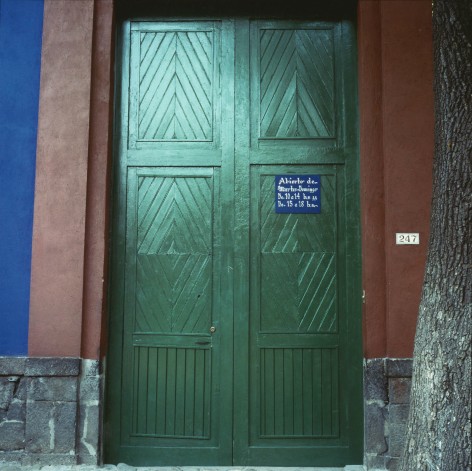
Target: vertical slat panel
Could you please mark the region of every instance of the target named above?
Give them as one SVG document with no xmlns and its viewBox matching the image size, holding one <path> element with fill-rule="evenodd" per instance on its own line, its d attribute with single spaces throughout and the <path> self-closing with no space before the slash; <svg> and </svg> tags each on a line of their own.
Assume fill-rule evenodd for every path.
<svg viewBox="0 0 472 471">
<path fill-rule="evenodd" d="M 167 409 L 166 405 L 167 399 L 166 380 L 167 372 L 167 348 L 158 348 L 158 386 L 157 409 L 157 420 L 156 435 L 165 435 L 166 431 L 165 425 L 167 420 L 166 417 Z"/>
<path fill-rule="evenodd" d="M 185 360 L 186 354 L 185 349 L 177 349 L 176 370 L 176 379 L 175 420 L 175 435 L 184 435 L 185 423 L 185 400 L 186 394 L 185 390 L 186 386 L 186 379 L 185 375 L 186 367 Z"/>
<path fill-rule="evenodd" d="M 166 391 L 167 389 L 166 398 L 167 396 L 166 407 L 166 423 L 165 427 L 166 435 L 175 435 L 175 419 L 176 409 L 175 410 L 176 399 L 176 348 L 169 348 L 167 358 Z"/>
<path fill-rule="evenodd" d="M 322 360 L 321 356 L 323 351 L 317 349 L 312 350 L 313 362 L 313 374 L 312 378 L 313 382 L 312 388 L 313 388 L 313 435 L 322 435 L 323 431 L 322 426 L 322 384 L 324 380 L 322 376 Z"/>
<path fill-rule="evenodd" d="M 293 412 L 294 414 L 294 404 L 293 381 L 293 376 L 294 370 L 292 349 L 283 349 L 283 364 L 284 386 L 284 413 L 283 417 L 284 429 L 284 435 L 293 435 L 294 419 Z"/>
<path fill-rule="evenodd" d="M 262 433 L 268 435 L 273 435 L 275 432 L 275 423 L 274 419 L 275 413 L 275 403 L 274 399 L 275 383 L 275 379 L 274 372 L 275 370 L 274 353 L 273 349 L 262 349 L 262 354 L 265 360 L 264 364 L 265 368 L 261 371 L 265 378 L 265 393 L 264 397 L 265 403 L 264 409 L 265 415 L 265 427 Z"/>
<path fill-rule="evenodd" d="M 133 404 L 137 403 L 139 395 L 139 384 L 140 386 L 139 379 L 139 355 L 136 354 L 134 357 L 133 368 L 134 377 L 133 382 Z M 132 416 L 132 429 L 134 433 L 137 433 L 138 427 L 138 413 L 135 407 L 134 409 L 134 413 Z"/>
<path fill-rule="evenodd" d="M 338 353 L 336 348 L 315 349 L 309 348 L 262 348 L 260 355 L 260 379 L 261 383 L 260 388 L 260 432 L 263 437 L 327 437 L 336 436 L 339 432 L 339 408 L 337 386 Z"/>
<path fill-rule="evenodd" d="M 284 366 L 283 349 L 274 349 L 274 399 L 275 403 L 274 430 L 274 435 L 284 435 L 284 412 L 285 414 L 284 405 L 285 405 L 284 398 Z"/>
<path fill-rule="evenodd" d="M 156 423 L 157 401 L 157 394 L 158 396 L 157 387 L 158 382 L 157 379 L 157 358 L 158 352 L 156 348 L 149 348 L 148 361 L 148 377 L 147 400 L 147 419 L 146 434 L 156 434 Z"/>
<path fill-rule="evenodd" d="M 313 428 L 314 415 L 313 414 L 313 363 L 313 351 L 304 348 L 302 352 L 303 362 L 302 366 L 303 388 L 303 435 L 311 435 L 314 433 Z"/>
<path fill-rule="evenodd" d="M 293 435 L 303 435 L 303 422 L 304 412 L 303 407 L 304 403 L 303 392 L 303 366 L 302 349 L 293 349 L 293 396 L 294 420 Z"/>
<path fill-rule="evenodd" d="M 135 357 L 135 394 L 133 408 L 133 434 L 166 437 L 209 437 L 211 421 L 210 413 L 211 399 L 211 349 L 198 349 L 167 347 L 137 347 Z"/>
<path fill-rule="evenodd" d="M 203 350 L 204 356 L 204 376 L 205 380 L 204 383 L 204 413 L 203 436 L 209 436 L 210 432 L 211 396 L 211 392 L 210 387 L 211 381 L 210 377 L 211 367 L 210 350 Z"/>
<path fill-rule="evenodd" d="M 266 377 L 265 350 L 261 348 L 260 353 L 260 399 L 259 397 L 260 402 L 259 406 L 260 414 L 260 425 L 261 433 L 264 434 L 265 432 L 267 415 L 266 406 L 267 408 L 266 396 L 267 392 L 266 391 Z"/>
<path fill-rule="evenodd" d="M 148 348 L 142 348 L 139 352 L 138 377 L 138 385 L 137 408 L 137 429 L 141 432 L 146 430 L 147 408 L 147 404 L 148 364 Z"/>
<path fill-rule="evenodd" d="M 185 376 L 186 380 L 185 385 L 185 427 L 184 434 L 191 437 L 194 433 L 194 418 L 195 396 L 195 350 L 191 349 L 186 349 L 186 369 Z"/>
<path fill-rule="evenodd" d="M 337 436 L 339 435 L 339 429 L 340 425 L 339 420 L 340 413 L 339 392 L 339 379 L 338 375 L 339 367 L 339 353 L 337 349 L 333 349 L 331 352 L 332 383 L 332 389 L 331 393 L 332 401 L 332 435 Z"/>
<path fill-rule="evenodd" d="M 204 432 L 204 384 L 205 380 L 204 376 L 205 366 L 204 350 L 197 350 L 195 353 L 196 357 L 195 380 L 195 406 L 194 415 L 195 431 L 194 429 L 195 436 L 203 436 Z"/>
<path fill-rule="evenodd" d="M 332 389 L 332 373 L 331 354 L 331 350 L 326 349 L 322 351 L 322 373 L 323 377 L 322 386 L 322 430 L 324 435 L 332 435 L 332 395 L 331 397 Z"/>
</svg>

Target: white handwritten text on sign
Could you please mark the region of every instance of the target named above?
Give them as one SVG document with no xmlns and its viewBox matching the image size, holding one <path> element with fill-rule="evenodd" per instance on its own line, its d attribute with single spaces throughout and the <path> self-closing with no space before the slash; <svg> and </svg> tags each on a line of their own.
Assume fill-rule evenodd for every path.
<svg viewBox="0 0 472 471">
<path fill-rule="evenodd" d="M 295 175 L 289 174 L 287 175 L 279 175 L 275 176 L 275 209 L 276 213 L 321 213 L 321 179 L 320 175 Z"/>
</svg>

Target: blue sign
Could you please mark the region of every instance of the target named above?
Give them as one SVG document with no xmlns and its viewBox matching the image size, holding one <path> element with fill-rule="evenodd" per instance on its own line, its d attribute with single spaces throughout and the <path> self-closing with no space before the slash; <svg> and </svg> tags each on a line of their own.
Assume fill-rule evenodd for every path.
<svg viewBox="0 0 472 471">
<path fill-rule="evenodd" d="M 321 213 L 321 194 L 320 175 L 290 175 L 281 175 L 275 176 L 275 213 Z"/>
</svg>

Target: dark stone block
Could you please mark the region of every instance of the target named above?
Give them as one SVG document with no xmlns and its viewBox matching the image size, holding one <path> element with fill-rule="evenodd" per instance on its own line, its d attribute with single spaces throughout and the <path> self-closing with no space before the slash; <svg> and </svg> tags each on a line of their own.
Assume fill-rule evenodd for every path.
<svg viewBox="0 0 472 471">
<path fill-rule="evenodd" d="M 413 359 L 386 359 L 386 373 L 388 377 L 411 377 L 412 375 Z"/>
<path fill-rule="evenodd" d="M 82 373 L 81 371 L 82 376 L 100 376 L 101 372 L 101 365 L 99 361 L 97 360 L 91 360 L 85 359 L 87 360 L 82 360 Z"/>
<path fill-rule="evenodd" d="M 406 425 L 402 425 L 390 424 L 389 443 L 389 450 L 388 452 L 389 456 L 398 458 L 401 457 L 404 448 L 406 437 L 406 433 L 407 429 Z"/>
<path fill-rule="evenodd" d="M 23 457 L 21 462 L 22 466 L 35 466 L 33 467 L 42 466 L 69 466 L 77 464 L 77 459 L 76 455 L 62 454 L 25 454 Z"/>
<path fill-rule="evenodd" d="M 387 408 L 374 403 L 370 404 L 366 404 L 365 409 L 365 453 L 381 455 L 387 451 L 387 443 L 385 435 L 385 424 L 387 412 Z"/>
<path fill-rule="evenodd" d="M 387 459 L 385 456 L 379 456 L 375 454 L 366 454 L 365 456 L 364 465 L 366 466 L 367 470 L 382 470 L 386 469 L 386 465 Z"/>
<path fill-rule="evenodd" d="M 390 424 L 399 425 L 406 424 L 408 418 L 409 410 L 409 404 L 400 404 L 398 405 L 389 405 L 389 418 Z"/>
<path fill-rule="evenodd" d="M 54 423 L 50 422 L 53 418 L 53 404 L 49 402 L 27 402 L 26 417 L 26 430 L 25 434 L 26 444 L 26 449 L 27 453 L 32 453 L 51 452 L 51 428 Z"/>
<path fill-rule="evenodd" d="M 29 453 L 53 453 L 58 454 L 75 452 L 75 437 L 77 418 L 77 407 L 76 403 L 66 402 L 57 402 L 39 401 L 37 402 L 28 402 L 27 407 L 26 438 L 26 451 Z"/>
<path fill-rule="evenodd" d="M 28 400 L 50 401 L 77 402 L 77 379 L 74 377 L 35 377 L 29 378 L 28 391 Z"/>
<path fill-rule="evenodd" d="M 18 375 L 20 376 L 24 374 L 25 370 L 25 365 L 26 357 L 0 357 L 0 376 Z"/>
<path fill-rule="evenodd" d="M 13 399 L 7 412 L 5 418 L 8 420 L 12 420 L 19 421 L 25 423 L 26 417 L 26 404 L 24 401 L 20 401 L 15 399 Z"/>
<path fill-rule="evenodd" d="M 384 359 L 372 359 L 366 361 L 364 371 L 364 400 L 379 400 L 387 402 L 387 380 L 385 374 L 385 363 Z"/>
<path fill-rule="evenodd" d="M 17 382 L 19 378 L 15 376 L 11 376 L 9 377 L 0 377 L 0 410 L 6 411 L 9 407 L 13 397 Z"/>
<path fill-rule="evenodd" d="M 99 438 L 100 424 L 100 410 L 98 405 L 87 405 L 81 404 L 79 411 L 79 442 L 78 447 L 79 459 L 81 460 L 86 457 L 93 457 L 95 461 L 98 461 Z"/>
<path fill-rule="evenodd" d="M 101 378 L 98 376 L 87 376 L 81 377 L 80 384 L 80 388 L 79 397 L 80 403 L 86 403 L 92 401 L 96 402 L 100 400 L 100 390 Z"/>
<path fill-rule="evenodd" d="M 15 399 L 22 401 L 26 401 L 26 395 L 28 378 L 22 376 L 18 384 L 15 394 Z"/>
<path fill-rule="evenodd" d="M 389 388 L 389 400 L 390 404 L 409 404 L 410 399 L 411 383 L 411 378 L 390 378 L 388 382 Z"/>
<path fill-rule="evenodd" d="M 25 375 L 30 376 L 78 376 L 80 372 L 80 358 L 51 358 L 33 357 L 31 358 L 27 358 L 26 362 Z"/>
<path fill-rule="evenodd" d="M 5 421 L 0 423 L 0 450 L 5 451 L 23 450 L 25 446 L 25 427 L 24 423 L 17 421 Z"/>
<path fill-rule="evenodd" d="M 388 459 L 387 466 L 388 471 L 399 471 L 400 469 L 400 459 L 394 458 L 393 458 L 389 460 Z"/>
<path fill-rule="evenodd" d="M 78 464 L 82 465 L 86 465 L 95 467 L 99 466 L 98 457 L 98 456 L 83 455 L 79 455 L 78 458 Z M 101 471 L 103 467 L 100 467 L 100 470 L 93 470 L 96 471 Z"/>
<path fill-rule="evenodd" d="M 77 403 L 56 403 L 56 406 L 54 410 L 55 433 L 54 448 L 54 453 L 75 453 L 76 447 L 76 437 L 77 415 Z"/>
<path fill-rule="evenodd" d="M 24 454 L 22 451 L 18 452 L 17 451 L 9 452 L 4 452 L 0 451 L 0 463 L 5 463 L 9 463 L 9 465 L 4 465 L 4 467 L 0 464 L 0 470 L 2 470 L 7 467 L 14 466 L 16 467 L 20 465 Z M 22 470 L 17 470 L 20 471 Z"/>
</svg>

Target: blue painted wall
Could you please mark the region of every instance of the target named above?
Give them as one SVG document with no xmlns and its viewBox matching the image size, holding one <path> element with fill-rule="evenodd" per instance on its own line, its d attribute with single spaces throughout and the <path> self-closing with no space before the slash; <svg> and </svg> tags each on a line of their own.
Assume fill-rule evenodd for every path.
<svg viewBox="0 0 472 471">
<path fill-rule="evenodd" d="M 0 0 L 0 355 L 27 355 L 29 304 L 35 165 L 38 114 L 42 29 L 43 17 L 43 0 Z"/>
</svg>

